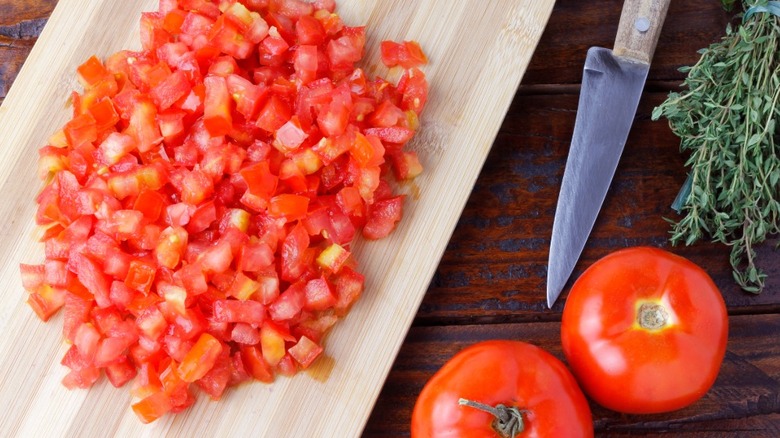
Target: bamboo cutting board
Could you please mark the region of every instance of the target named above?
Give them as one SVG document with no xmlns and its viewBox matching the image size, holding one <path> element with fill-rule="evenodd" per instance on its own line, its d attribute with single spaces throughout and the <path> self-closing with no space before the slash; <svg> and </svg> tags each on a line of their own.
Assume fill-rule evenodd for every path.
<svg viewBox="0 0 780 438">
<path fill-rule="evenodd" d="M 347 317 L 337 324 L 325 341 L 325 354 L 310 369 L 292 378 L 279 377 L 272 385 L 253 383 L 228 390 L 220 402 L 212 402 L 203 394 L 185 414 L 169 415 L 149 425 L 142 425 L 131 411 L 129 388 L 114 389 L 104 378 L 89 390 L 68 391 L 59 383 L 67 370 L 58 363 L 67 348 L 61 337 L 62 316 L 57 316 L 44 325 L 25 303 L 18 263 L 42 263 L 44 247 L 36 241 L 34 199 L 41 186 L 36 176 L 37 150 L 70 115 L 66 102 L 71 90 L 76 89 L 75 68 L 93 53 L 102 58 L 122 48 L 139 48 L 138 20 L 142 11 L 156 10 L 156 0 L 130 1 L 60 0 L 48 23 L 0 109 L 0 221 L 3 225 L 0 246 L 0 331 L 0 436 L 189 436 L 346 437 L 359 435 L 437 266 L 551 12 L 555 0 L 339 0 L 337 9 L 348 25 L 367 25 L 368 43 L 364 65 L 369 73 L 388 74 L 378 65 L 378 44 L 383 39 L 419 41 L 431 60 L 425 68 L 431 87 L 429 102 L 421 120 L 422 127 L 410 147 L 418 152 L 426 171 L 412 185 L 403 188 L 408 194 L 403 221 L 390 237 L 378 242 L 356 242 L 354 249 L 361 270 L 366 276 L 366 291 Z"/>
</svg>

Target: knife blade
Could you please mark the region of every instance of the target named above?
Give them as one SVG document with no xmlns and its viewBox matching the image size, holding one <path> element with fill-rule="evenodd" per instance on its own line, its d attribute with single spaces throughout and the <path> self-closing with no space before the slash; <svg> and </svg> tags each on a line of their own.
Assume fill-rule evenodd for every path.
<svg viewBox="0 0 780 438">
<path fill-rule="evenodd" d="M 583 77 L 574 130 L 556 209 L 550 246 L 547 276 L 547 305 L 551 308 L 566 284 L 584 248 L 608 191 L 633 122 L 670 0 L 625 0 L 613 50 L 594 46 L 588 50 L 583 71 Z"/>
</svg>

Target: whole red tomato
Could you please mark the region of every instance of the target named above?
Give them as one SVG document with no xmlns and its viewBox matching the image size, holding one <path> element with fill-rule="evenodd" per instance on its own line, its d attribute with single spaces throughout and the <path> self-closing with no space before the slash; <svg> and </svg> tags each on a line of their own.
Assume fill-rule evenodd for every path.
<svg viewBox="0 0 780 438">
<path fill-rule="evenodd" d="M 447 437 L 455 438 L 484 437 L 593 437 L 591 413 L 587 402 L 573 377 L 561 361 L 540 348 L 523 342 L 505 340 L 481 341 L 466 348 L 451 358 L 427 383 L 420 394 L 413 411 L 411 429 L 412 437 L 424 438 Z M 495 415 L 485 411 L 496 408 Z"/>
<path fill-rule="evenodd" d="M 706 393 L 717 377 L 725 352 L 728 328 L 726 307 L 718 289 L 706 272 L 686 259 L 656 248 L 638 247 L 614 252 L 593 264 L 575 283 L 567 299 L 562 318 L 562 345 L 568 362 L 585 392 L 595 401 L 612 410 L 628 413 L 659 413 L 679 409 L 696 401 Z"/>
</svg>

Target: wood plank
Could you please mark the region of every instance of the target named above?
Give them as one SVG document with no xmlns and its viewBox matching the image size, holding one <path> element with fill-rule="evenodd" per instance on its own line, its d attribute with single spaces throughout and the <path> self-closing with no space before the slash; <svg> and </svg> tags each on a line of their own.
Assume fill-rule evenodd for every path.
<svg viewBox="0 0 780 438">
<path fill-rule="evenodd" d="M 427 170 L 416 182 L 418 190 L 405 205 L 405 218 L 391 237 L 379 242 L 359 242 L 352 248 L 367 279 L 365 293 L 350 315 L 333 330 L 324 346 L 330 359 L 320 360 L 313 371 L 290 379 L 280 378 L 272 385 L 245 385 L 225 395 L 219 403 L 211 403 L 203 397 L 185 413 L 164 418 L 144 428 L 130 410 L 128 388 L 116 390 L 104 381 L 88 391 L 65 391 L 59 383 L 65 372 L 59 361 L 66 348 L 60 341 L 60 316 L 44 326 L 26 306 L 18 270 L 19 262 L 40 263 L 44 248 L 33 239 L 34 196 L 41 186 L 35 175 L 36 151 L 70 114 L 64 103 L 75 84 L 74 68 L 93 54 L 103 57 L 119 49 L 139 47 L 137 21 L 141 10 L 153 9 L 156 0 L 137 2 L 61 0 L 0 109 L 0 190 L 7 201 L 0 205 L 0 219 L 5 225 L 0 243 L 0 273 L 8 282 L 0 293 L 0 330 L 23 335 L 0 339 L 0 405 L 9 407 L 0 413 L 0 429 L 24 436 L 92 436 L 148 434 L 294 436 L 354 436 L 360 432 L 452 232 L 551 11 L 554 0 L 503 0 L 490 2 L 435 0 L 339 1 L 339 11 L 348 24 L 368 24 L 368 71 L 386 72 L 377 66 L 379 41 L 386 39 L 420 41 L 432 62 L 424 68 L 432 85 L 420 133 L 413 146 Z M 298 415 L 301 410 L 318 415 Z"/>
<path fill-rule="evenodd" d="M 497 322 L 559 319 L 565 300 L 558 300 L 551 312 L 546 309 L 545 285 L 547 260 L 554 213 L 577 108 L 578 95 L 521 95 L 514 100 L 417 315 L 417 324 L 440 324 L 444 322 Z M 757 296 L 740 290 L 733 281 L 728 261 L 729 247 L 703 241 L 690 247 L 672 247 L 667 239 L 670 227 L 665 219 L 678 217 L 670 206 L 685 178 L 684 158 L 679 152 L 679 140 L 670 131 L 665 121 L 654 122 L 649 119 L 652 108 L 664 100 L 666 93 L 652 93 L 644 96 L 613 183 L 587 245 L 572 277 L 576 279 L 588 266 L 611 251 L 628 246 L 645 245 L 663 247 L 688 258 L 705 268 L 720 288 L 732 313 L 780 309 L 780 256 L 770 241 L 759 247 L 759 265 L 769 274 L 765 292 Z"/>
<path fill-rule="evenodd" d="M 0 103 L 6 95 L 22 64 L 26 58 L 56 4 L 56 0 L 13 0 L 0 3 Z"/>
<path fill-rule="evenodd" d="M 608 0 L 584 2 L 580 0 L 559 0 L 540 42 L 538 54 L 533 60 L 523 81 L 524 86 L 532 86 L 540 84 L 577 84 L 581 82 L 583 66 L 587 49 L 592 46 L 613 47 L 622 6 L 624 0 Z M 677 69 L 682 66 L 692 64 L 698 59 L 697 50 L 710 44 L 724 35 L 726 25 L 733 14 L 723 11 L 719 1 L 705 0 L 672 1 L 666 19 L 649 73 L 650 81 L 667 80 L 679 81 L 683 76 Z"/>
<path fill-rule="evenodd" d="M 709 392 L 701 399 L 689 407 L 671 413 L 648 415 L 622 415 L 591 403 L 596 435 L 623 436 L 642 434 L 649 436 L 672 433 L 676 436 L 718 436 L 718 432 L 741 433 L 745 436 L 753 431 L 758 436 L 775 436 L 780 430 L 780 346 L 777 342 L 767 343 L 766 339 L 775 337 L 780 330 L 780 315 L 731 316 L 729 339 L 726 356 L 718 378 Z M 559 336 L 560 324 L 556 322 L 543 323 L 415 327 L 409 333 L 377 402 L 381 409 L 374 410 L 366 427 L 364 437 L 387 437 L 408 436 L 412 407 L 425 382 L 454 354 L 472 343 L 489 339 L 509 339 L 522 340 L 542 347 L 564 361 Z"/>
<path fill-rule="evenodd" d="M 582 67 L 587 48 L 594 45 L 612 47 L 623 0 L 606 0 L 598 2 L 583 2 L 579 0 L 558 0 L 547 27 L 539 43 L 539 56 L 534 57 L 523 80 L 523 89 L 550 91 L 545 85 L 553 84 L 560 89 L 559 85 L 575 85 L 581 81 Z M 682 2 L 672 2 L 650 73 L 650 88 L 658 81 L 670 81 L 676 85 L 684 76 L 676 70 L 681 66 L 693 64 L 698 58 L 696 51 L 721 37 L 731 14 L 723 11 L 718 2 L 710 0 L 693 0 Z M 13 0 L 0 5 L 0 35 L 12 34 L 17 27 L 35 28 L 24 22 L 38 23 L 49 15 L 57 0 Z M 34 39 L 23 39 L 6 36 L 0 39 L 0 100 L 4 97 L 21 65 L 32 46 Z"/>
</svg>

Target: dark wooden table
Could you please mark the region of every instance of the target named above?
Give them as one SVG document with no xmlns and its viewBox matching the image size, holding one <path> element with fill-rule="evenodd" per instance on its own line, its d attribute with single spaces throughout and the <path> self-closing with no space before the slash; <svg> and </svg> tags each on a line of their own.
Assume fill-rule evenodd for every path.
<svg viewBox="0 0 780 438">
<path fill-rule="evenodd" d="M 367 424 L 364 436 L 407 436 L 412 407 L 422 386 L 449 357 L 470 343 L 491 338 L 518 339 L 537 344 L 563 359 L 559 338 L 560 320 L 565 294 L 550 311 L 545 306 L 546 267 L 554 210 L 574 123 L 585 51 L 592 45 L 612 46 L 623 0 L 558 0 L 545 32 L 413 324 Z M 638 245 L 661 246 L 704 266 L 721 289 L 730 313 L 730 335 L 725 361 L 716 384 L 703 399 L 683 410 L 663 415 L 621 415 L 592 404 L 594 424 L 598 435 L 611 436 L 670 434 L 674 436 L 780 436 L 780 255 L 770 243 L 759 249 L 761 265 L 769 274 L 766 289 L 759 297 L 742 292 L 732 281 L 727 247 L 703 242 L 691 247 L 671 247 L 668 241 L 669 226 L 663 219 L 676 217 L 669 207 L 684 179 L 683 157 L 678 153 L 678 141 L 665 122 L 651 122 L 650 113 L 684 78 L 676 69 L 698 60 L 697 50 L 720 38 L 732 14 L 722 11 L 719 0 L 680 0 L 672 2 L 633 128 L 614 181 L 574 277 L 599 258 L 616 249 Z M 1 0 L 0 5 L 0 99 L 7 92 L 57 0 Z"/>
</svg>

